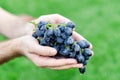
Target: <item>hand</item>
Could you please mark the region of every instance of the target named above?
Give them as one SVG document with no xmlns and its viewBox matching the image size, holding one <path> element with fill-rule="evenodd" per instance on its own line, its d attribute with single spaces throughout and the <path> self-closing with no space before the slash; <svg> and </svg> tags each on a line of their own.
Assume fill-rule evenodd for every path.
<svg viewBox="0 0 120 80">
<path fill-rule="evenodd" d="M 57 59 L 50 57 L 56 55 L 57 51 L 53 48 L 49 47 L 41 46 L 38 44 L 37 40 L 30 36 L 25 36 L 14 40 L 15 44 L 15 46 L 14 51 L 17 52 L 21 53 L 21 55 L 25 56 L 35 64 L 36 66 L 45 68 L 56 69 L 63 69 L 74 68 L 78 68 L 82 67 L 82 64 L 77 64 L 77 61 L 74 59 L 67 59 L 63 58 L 61 59 Z"/>
</svg>

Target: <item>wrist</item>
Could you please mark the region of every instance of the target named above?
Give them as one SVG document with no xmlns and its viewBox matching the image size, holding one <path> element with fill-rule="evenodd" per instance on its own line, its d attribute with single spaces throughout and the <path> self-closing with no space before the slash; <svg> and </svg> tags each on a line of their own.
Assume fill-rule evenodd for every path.
<svg viewBox="0 0 120 80">
<path fill-rule="evenodd" d="M 18 57 L 16 56 L 21 56 L 21 52 L 23 51 L 20 51 L 20 47 L 21 48 L 19 44 L 20 44 L 20 41 L 18 39 L 20 38 L 16 39 L 18 38 L 14 39 L 11 41 L 11 51 L 13 52 L 11 52 L 13 56 Z"/>
<path fill-rule="evenodd" d="M 9 40 L 11 41 L 8 41 L 0 43 L 0 50 L 1 48 L 0 55 L 0 64 L 4 64 L 3 63 L 8 61 L 12 59 L 20 56 L 20 54 L 15 50 L 16 48 L 16 44 L 15 46 L 16 42 L 15 44 L 14 40 Z"/>
</svg>

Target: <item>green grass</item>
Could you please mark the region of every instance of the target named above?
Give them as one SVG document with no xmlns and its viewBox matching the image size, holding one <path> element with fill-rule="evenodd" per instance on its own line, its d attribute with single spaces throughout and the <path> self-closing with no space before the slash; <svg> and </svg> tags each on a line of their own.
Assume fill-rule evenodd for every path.
<svg viewBox="0 0 120 80">
<path fill-rule="evenodd" d="M 37 18 L 38 17 L 42 15 L 47 14 L 58 13 L 69 18 L 76 23 L 76 31 L 78 32 L 90 41 L 93 45 L 94 55 L 92 59 L 89 62 L 87 66 L 87 70 L 85 74 L 83 75 L 79 74 L 78 70 L 76 69 L 64 70 L 58 71 L 46 69 L 38 68 L 25 58 L 18 58 L 11 61 L 5 64 L 0 66 L 0 80 L 57 80 L 107 80 L 119 80 L 120 78 L 120 52 L 120 41 L 119 43 L 120 37 L 120 0 L 0 0 L 0 4 L 4 9 L 8 10 L 8 11 L 18 15 L 23 13 L 28 14 Z M 5 40 L 5 37 L 1 36 L 0 35 L 0 40 Z"/>
</svg>

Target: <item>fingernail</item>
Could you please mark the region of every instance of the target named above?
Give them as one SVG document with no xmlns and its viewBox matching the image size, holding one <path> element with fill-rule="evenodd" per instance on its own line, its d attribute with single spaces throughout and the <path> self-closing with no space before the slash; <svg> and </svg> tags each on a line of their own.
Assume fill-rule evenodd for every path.
<svg viewBox="0 0 120 80">
<path fill-rule="evenodd" d="M 80 64 L 79 68 L 83 67 L 83 64 Z"/>
<path fill-rule="evenodd" d="M 80 63 L 79 68 L 82 68 L 83 66 L 83 64 L 81 64 Z"/>
<path fill-rule="evenodd" d="M 50 51 L 51 54 L 56 54 L 57 53 L 56 49 L 52 48 Z"/>
</svg>

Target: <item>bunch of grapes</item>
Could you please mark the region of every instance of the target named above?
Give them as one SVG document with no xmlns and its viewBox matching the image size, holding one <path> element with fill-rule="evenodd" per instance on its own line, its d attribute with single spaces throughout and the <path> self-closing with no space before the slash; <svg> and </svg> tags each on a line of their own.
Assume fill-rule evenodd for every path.
<svg viewBox="0 0 120 80">
<path fill-rule="evenodd" d="M 74 30 L 75 26 L 72 22 L 69 22 L 65 24 L 66 23 L 62 23 L 55 25 L 49 22 L 40 21 L 37 25 L 36 29 L 35 29 L 33 34 L 32 35 L 33 37 L 37 39 L 40 45 L 45 46 L 49 46 L 55 48 L 57 51 L 57 55 L 54 57 L 59 56 L 57 57 L 73 58 L 77 60 L 77 62 L 83 64 L 83 67 L 81 68 L 79 68 L 80 73 L 84 73 L 85 71 L 85 64 L 86 66 L 89 59 L 92 55 L 92 51 L 89 49 L 90 45 L 90 43 L 86 40 L 75 41 L 73 37 L 72 36 L 72 31 Z"/>
</svg>

